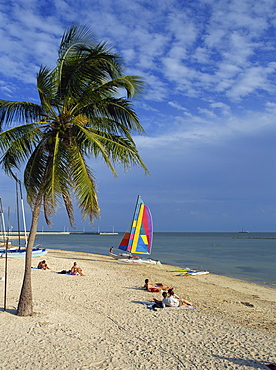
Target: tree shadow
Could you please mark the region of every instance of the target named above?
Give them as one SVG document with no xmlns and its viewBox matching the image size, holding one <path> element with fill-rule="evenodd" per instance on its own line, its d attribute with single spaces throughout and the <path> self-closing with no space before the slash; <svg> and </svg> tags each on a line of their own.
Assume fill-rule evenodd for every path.
<svg viewBox="0 0 276 370">
<path fill-rule="evenodd" d="M 239 358 L 234 358 L 216 355 L 213 355 L 213 357 L 231 362 L 236 365 L 251 367 L 254 369 L 268 369 L 267 365 L 256 360 L 247 359 Z"/>
</svg>

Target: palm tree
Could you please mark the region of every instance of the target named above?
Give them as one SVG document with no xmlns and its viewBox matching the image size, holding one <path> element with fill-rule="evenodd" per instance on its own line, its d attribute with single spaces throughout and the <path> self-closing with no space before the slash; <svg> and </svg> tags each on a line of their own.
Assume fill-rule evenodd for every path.
<svg viewBox="0 0 276 370">
<path fill-rule="evenodd" d="M 116 177 L 115 163 L 123 164 L 124 170 L 132 165 L 139 165 L 148 173 L 147 169 L 139 155 L 131 134 L 135 132 L 141 134 L 145 133 L 129 100 L 142 90 L 144 82 L 137 76 L 124 76 L 120 57 L 104 42 L 96 42 L 91 30 L 87 26 L 73 25 L 65 31 L 60 44 L 57 65 L 53 70 L 42 66 L 37 75 L 37 88 L 41 104 L 18 101 L 10 101 L 0 100 L 0 123 L 1 127 L 0 140 L 1 165 L 8 175 L 15 177 L 14 172 L 24 165 L 24 185 L 26 189 L 27 199 L 32 211 L 32 219 L 26 253 L 24 277 L 17 312 L 21 317 L 33 314 L 31 279 L 31 257 L 40 213 L 42 205 L 47 224 L 51 226 L 51 216 L 55 213 L 57 204 L 64 202 L 71 226 L 74 226 L 72 195 L 76 196 L 78 206 L 84 219 L 89 218 L 91 223 L 100 213 L 97 197 L 97 190 L 93 173 L 87 162 L 88 158 L 102 158 Z"/>
</svg>

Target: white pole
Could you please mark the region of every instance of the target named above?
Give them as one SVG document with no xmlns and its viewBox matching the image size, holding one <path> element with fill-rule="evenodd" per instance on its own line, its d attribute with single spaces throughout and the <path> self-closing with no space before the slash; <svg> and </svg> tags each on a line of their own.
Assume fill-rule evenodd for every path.
<svg viewBox="0 0 276 370">
<path fill-rule="evenodd" d="M 1 216 L 1 221 L 3 229 L 2 231 L 3 233 L 4 241 L 6 241 L 6 232 L 5 223 L 3 209 L 2 202 L 2 198 L 0 198 L 0 206 L 1 210 L 0 208 Z"/>
<path fill-rule="evenodd" d="M 21 202 L 22 214 L 24 230 L 25 240 L 25 247 L 27 247 L 27 242 L 28 238 L 27 238 L 26 221 L 25 214 L 24 203 L 22 193 L 22 189 L 20 179 L 19 181 L 20 192 L 21 198 Z"/>
</svg>

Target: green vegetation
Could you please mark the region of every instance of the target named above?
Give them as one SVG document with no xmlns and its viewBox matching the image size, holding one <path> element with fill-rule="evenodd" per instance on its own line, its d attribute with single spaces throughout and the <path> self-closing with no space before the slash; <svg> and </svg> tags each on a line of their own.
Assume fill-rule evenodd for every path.
<svg viewBox="0 0 276 370">
<path fill-rule="evenodd" d="M 37 75 L 37 88 L 41 104 L 18 101 L 10 101 L 0 100 L 0 122 L 1 126 L 0 143 L 1 165 L 8 175 L 15 177 L 15 172 L 24 164 L 24 184 L 27 194 L 27 200 L 32 210 L 32 220 L 27 248 L 24 278 L 17 313 L 21 316 L 31 315 L 33 311 L 31 279 L 31 257 L 40 213 L 42 206 L 47 224 L 51 225 L 51 218 L 60 202 L 64 203 L 71 225 L 74 225 L 72 194 L 76 197 L 83 219 L 89 218 L 91 223 L 100 214 L 95 181 L 92 171 L 87 162 L 89 158 L 102 158 L 116 177 L 115 163 L 121 163 L 125 169 L 132 165 L 138 165 L 148 172 L 146 167 L 139 155 L 131 133 L 143 134 L 144 131 L 130 102 L 133 97 L 142 90 L 144 83 L 138 76 L 123 76 L 122 59 L 112 51 L 106 43 L 98 43 L 90 29 L 84 26 L 73 25 L 64 32 L 59 49 L 57 64 L 53 70 L 42 66 Z"/>
</svg>

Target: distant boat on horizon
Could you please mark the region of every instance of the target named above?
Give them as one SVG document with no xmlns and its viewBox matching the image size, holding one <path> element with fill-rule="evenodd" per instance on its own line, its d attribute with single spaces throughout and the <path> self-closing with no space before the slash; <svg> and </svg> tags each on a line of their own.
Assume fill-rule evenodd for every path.
<svg viewBox="0 0 276 370">
<path fill-rule="evenodd" d="M 246 231 L 242 229 L 242 230 L 238 232 L 240 233 L 249 233 L 249 231 Z"/>
</svg>

